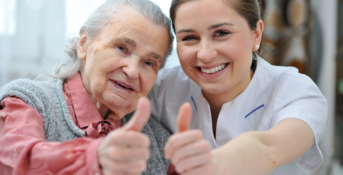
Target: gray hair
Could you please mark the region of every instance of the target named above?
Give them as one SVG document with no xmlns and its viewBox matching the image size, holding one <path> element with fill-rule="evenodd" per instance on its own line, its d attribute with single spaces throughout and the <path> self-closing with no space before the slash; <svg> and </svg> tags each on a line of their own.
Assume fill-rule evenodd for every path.
<svg viewBox="0 0 343 175">
<path fill-rule="evenodd" d="M 169 34 L 169 47 L 167 52 L 164 58 L 162 63 L 161 68 L 163 68 L 168 57 L 171 53 L 173 49 L 173 45 L 174 37 L 172 33 L 170 21 L 166 15 L 164 15 L 160 8 L 155 4 L 149 0 L 108 0 L 104 3 L 91 14 L 81 28 L 79 32 L 84 31 L 91 37 L 95 37 L 99 35 L 102 28 L 107 24 L 112 22 L 116 12 L 120 10 L 122 6 L 127 5 L 131 6 L 154 23 L 167 29 Z M 61 79 L 65 79 L 70 76 L 76 74 L 80 69 L 81 65 L 81 61 L 77 55 L 77 44 L 80 38 L 80 35 L 73 35 L 69 38 L 69 42 L 65 49 L 67 56 L 67 61 L 62 64 L 58 65 L 53 73 L 48 76 L 55 78 Z"/>
</svg>

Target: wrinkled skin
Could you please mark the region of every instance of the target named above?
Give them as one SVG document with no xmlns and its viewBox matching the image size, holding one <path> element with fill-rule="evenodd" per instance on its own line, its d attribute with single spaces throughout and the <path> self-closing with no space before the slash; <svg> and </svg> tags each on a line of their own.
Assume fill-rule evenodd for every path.
<svg viewBox="0 0 343 175">
<path fill-rule="evenodd" d="M 150 103 L 146 96 L 155 82 L 157 74 L 168 48 L 169 39 L 168 30 L 153 23 L 148 19 L 137 12 L 133 8 L 125 6 L 114 15 L 114 20 L 110 23 L 103 27 L 98 36 L 92 37 L 87 34 L 87 31 L 82 31 L 77 49 L 78 53 L 78 57 L 82 62 L 80 73 L 85 89 L 88 93 L 104 119 L 109 117 L 115 120 L 119 120 L 129 113 L 135 110 L 137 105 L 137 110 L 130 122 L 122 128 L 117 129 L 108 134 L 100 144 L 98 148 L 98 155 L 99 163 L 104 174 L 141 174 L 146 168 L 146 163 L 149 157 L 149 138 L 140 132 L 150 116 Z M 141 99 L 138 105 L 137 102 L 140 97 Z"/>
</svg>

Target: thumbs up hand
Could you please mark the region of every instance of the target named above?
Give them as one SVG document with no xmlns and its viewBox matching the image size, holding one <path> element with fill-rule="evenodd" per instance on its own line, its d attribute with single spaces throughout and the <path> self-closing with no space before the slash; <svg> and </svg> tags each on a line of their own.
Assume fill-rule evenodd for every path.
<svg viewBox="0 0 343 175">
<path fill-rule="evenodd" d="M 139 99 L 137 106 L 137 109 L 134 115 L 127 124 L 123 127 L 109 133 L 100 144 L 98 148 L 98 157 L 102 170 L 105 175 L 110 174 L 116 174 L 120 175 L 125 174 L 141 174 L 145 170 L 147 165 L 147 161 L 150 155 L 149 149 L 150 141 L 148 137 L 144 134 L 140 132 L 148 120 L 150 116 L 151 111 L 150 104 L 149 100 L 145 97 Z"/>
<path fill-rule="evenodd" d="M 170 159 L 174 165 L 177 172 L 183 175 L 208 175 L 212 173 L 212 158 L 210 144 L 204 138 L 200 130 L 189 130 L 189 127 L 191 119 L 191 105 L 187 103 L 182 105 L 179 111 L 178 120 L 178 132 L 170 137 L 165 147 L 165 154 L 166 158 Z"/>
</svg>

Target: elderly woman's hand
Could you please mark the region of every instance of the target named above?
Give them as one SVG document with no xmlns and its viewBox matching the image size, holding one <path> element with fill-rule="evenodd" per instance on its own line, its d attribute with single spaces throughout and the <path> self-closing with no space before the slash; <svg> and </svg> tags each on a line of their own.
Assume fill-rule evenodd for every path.
<svg viewBox="0 0 343 175">
<path fill-rule="evenodd" d="M 135 114 L 127 124 L 123 127 L 111 132 L 100 144 L 98 148 L 98 157 L 102 170 L 105 175 L 110 174 L 122 175 L 123 174 L 141 174 L 146 168 L 149 157 L 149 147 L 150 141 L 148 137 L 140 132 L 143 127 L 148 120 L 150 116 L 150 103 L 148 99 L 144 97 L 138 101 L 137 110 Z"/>
<path fill-rule="evenodd" d="M 200 130 L 188 130 L 189 128 L 191 117 L 191 108 L 189 104 L 184 104 L 180 109 L 178 117 L 178 132 L 170 137 L 165 147 L 165 152 L 166 158 L 170 159 L 174 165 L 177 172 L 183 175 L 208 175 L 212 174 L 212 157 L 210 144 L 204 138 Z"/>
</svg>

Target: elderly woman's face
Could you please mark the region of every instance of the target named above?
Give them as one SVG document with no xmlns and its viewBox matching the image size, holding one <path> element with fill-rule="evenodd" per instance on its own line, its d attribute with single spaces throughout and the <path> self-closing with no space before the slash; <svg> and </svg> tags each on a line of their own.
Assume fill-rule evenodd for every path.
<svg viewBox="0 0 343 175">
<path fill-rule="evenodd" d="M 105 106 L 115 113 L 115 119 L 120 119 L 126 114 L 132 112 L 135 108 L 139 97 L 146 96 L 155 82 L 158 72 L 168 48 L 169 38 L 168 31 L 164 27 L 158 26 L 142 15 L 138 13 L 133 9 L 128 6 L 116 13 L 113 22 L 105 26 L 99 35 L 95 38 L 89 38 L 84 32 L 81 36 L 78 46 L 78 56 L 83 62 L 81 69 L 81 75 L 84 86 L 94 102 L 98 102 L 102 107 Z"/>
</svg>

